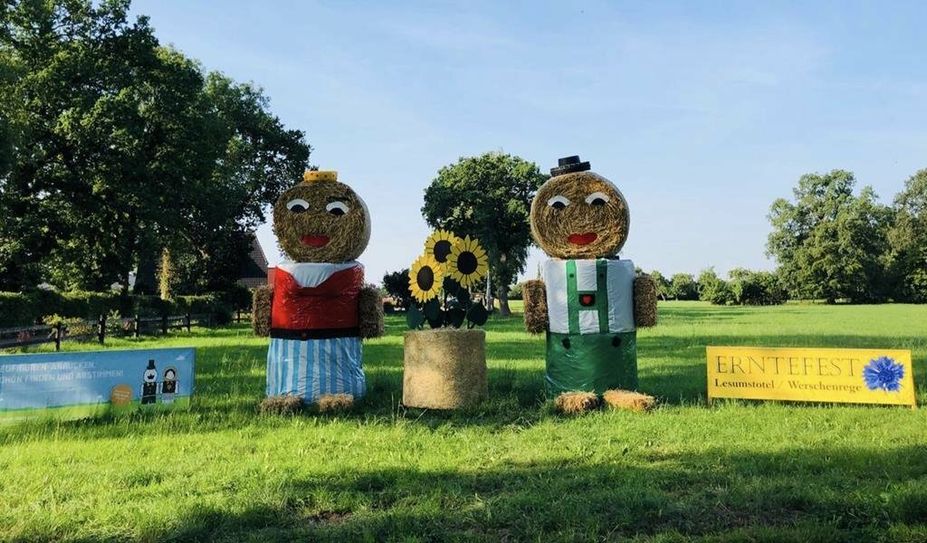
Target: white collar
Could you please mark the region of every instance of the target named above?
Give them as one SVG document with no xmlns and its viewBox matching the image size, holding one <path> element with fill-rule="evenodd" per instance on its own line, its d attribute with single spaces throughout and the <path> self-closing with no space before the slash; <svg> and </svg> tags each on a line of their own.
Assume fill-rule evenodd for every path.
<svg viewBox="0 0 927 543">
<path fill-rule="evenodd" d="M 363 269 L 363 265 L 356 261 L 351 261 L 340 263 L 299 263 L 287 261 L 279 262 L 277 267 L 292 275 L 301 288 L 316 287 L 327 280 L 335 273 L 356 267 Z"/>
</svg>

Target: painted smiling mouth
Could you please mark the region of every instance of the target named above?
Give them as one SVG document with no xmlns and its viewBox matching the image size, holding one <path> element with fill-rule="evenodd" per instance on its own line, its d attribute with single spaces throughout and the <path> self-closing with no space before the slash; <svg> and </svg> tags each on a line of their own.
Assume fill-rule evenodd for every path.
<svg viewBox="0 0 927 543">
<path fill-rule="evenodd" d="M 576 233 L 569 235 L 567 239 L 571 243 L 575 245 L 587 245 L 595 241 L 598 237 L 596 233 L 592 232 L 585 233 L 579 234 Z"/>
<path fill-rule="evenodd" d="M 301 244 L 317 248 L 322 247 L 329 243 L 330 239 L 328 236 L 320 235 L 307 235 L 301 237 Z"/>
</svg>

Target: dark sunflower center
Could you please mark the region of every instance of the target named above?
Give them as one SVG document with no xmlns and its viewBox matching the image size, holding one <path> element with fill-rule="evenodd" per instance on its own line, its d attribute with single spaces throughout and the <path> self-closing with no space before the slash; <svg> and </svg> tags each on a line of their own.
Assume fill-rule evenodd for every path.
<svg viewBox="0 0 927 543">
<path fill-rule="evenodd" d="M 429 267 L 423 267 L 417 272 L 416 279 L 417 286 L 424 291 L 430 290 L 434 284 L 434 271 Z"/>
<path fill-rule="evenodd" d="M 468 275 L 476 271 L 478 266 L 478 261 L 474 253 L 470 252 L 463 252 L 459 255 L 457 264 L 459 271 L 463 274 Z"/>
<path fill-rule="evenodd" d="M 444 264 L 447 260 L 447 256 L 451 253 L 451 244 L 449 240 L 440 240 L 435 243 L 434 250 L 434 256 L 437 261 Z"/>
</svg>

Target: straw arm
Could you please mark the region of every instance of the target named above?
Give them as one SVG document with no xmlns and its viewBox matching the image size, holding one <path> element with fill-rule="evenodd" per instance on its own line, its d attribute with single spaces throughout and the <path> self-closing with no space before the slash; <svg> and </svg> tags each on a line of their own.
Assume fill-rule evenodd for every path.
<svg viewBox="0 0 927 543">
<path fill-rule="evenodd" d="M 637 276 L 634 282 L 634 318 L 636 327 L 651 327 L 657 325 L 657 302 L 656 285 L 653 279 L 648 275 L 642 274 Z"/>
<path fill-rule="evenodd" d="M 526 281 L 523 286 L 524 316 L 526 329 L 529 333 L 538 334 L 548 331 L 548 312 L 546 294 L 546 286 L 542 280 L 537 279 Z"/>
<path fill-rule="evenodd" d="M 252 308 L 252 324 L 254 332 L 258 336 L 265 337 L 269 336 L 271 320 L 271 310 L 273 295 L 273 289 L 267 285 L 254 289 Z"/>
<path fill-rule="evenodd" d="M 376 287 L 369 285 L 365 285 L 361 290 L 359 296 L 359 324 L 360 334 L 362 338 L 373 338 L 383 336 L 385 331 L 383 301 L 380 291 Z"/>
</svg>

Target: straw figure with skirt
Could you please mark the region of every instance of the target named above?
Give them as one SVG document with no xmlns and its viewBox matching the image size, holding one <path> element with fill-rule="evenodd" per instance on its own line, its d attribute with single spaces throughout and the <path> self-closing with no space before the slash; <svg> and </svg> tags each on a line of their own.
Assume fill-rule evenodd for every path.
<svg viewBox="0 0 927 543">
<path fill-rule="evenodd" d="M 368 245 L 371 229 L 371 219 L 366 204 L 349 186 L 338 181 L 335 171 L 306 171 L 303 182 L 285 192 L 273 207 L 274 230 L 286 259 L 276 267 L 272 286 L 256 290 L 254 298 L 254 329 L 257 334 L 270 337 L 267 361 L 266 397 L 261 409 L 270 412 L 287 412 L 297 410 L 305 404 L 316 404 L 320 410 L 349 407 L 366 393 L 366 382 L 362 364 L 362 339 L 382 336 L 384 328 L 382 298 L 377 288 L 364 284 L 364 267 L 356 260 Z"/>
</svg>

